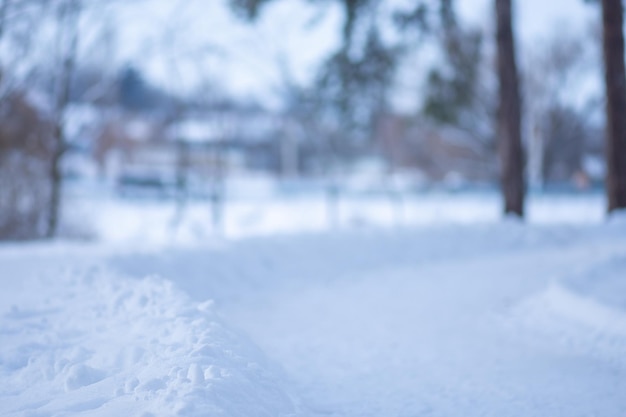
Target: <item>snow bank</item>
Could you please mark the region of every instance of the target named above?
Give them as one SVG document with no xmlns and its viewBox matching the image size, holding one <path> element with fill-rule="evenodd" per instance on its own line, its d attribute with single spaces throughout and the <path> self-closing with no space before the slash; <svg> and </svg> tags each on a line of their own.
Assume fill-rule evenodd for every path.
<svg viewBox="0 0 626 417">
<path fill-rule="evenodd" d="M 522 328 L 536 335 L 535 342 L 551 349 L 559 348 L 576 355 L 606 358 L 623 363 L 623 354 L 626 350 L 626 312 L 608 306 L 589 296 L 582 295 L 565 287 L 555 284 L 523 302 L 514 310 L 517 321 L 523 324 Z"/>
<path fill-rule="evenodd" d="M 20 255 L 15 250 L 0 260 L 11 269 L 3 269 L 1 279 L 10 288 L 0 300 L 0 416 L 45 416 L 70 415 L 93 416 L 286 416 L 299 415 L 298 406 L 285 388 L 279 373 L 247 339 L 225 325 L 215 312 L 211 302 L 194 303 L 168 281 L 153 277 L 135 280 L 125 279 L 99 267 L 86 267 L 72 270 L 41 266 L 29 259 L 27 249 Z"/>
<path fill-rule="evenodd" d="M 552 277 L 551 282 L 540 291 L 524 299 L 513 308 L 513 326 L 518 333 L 522 329 L 534 335 L 533 339 L 540 345 L 552 350 L 564 349 L 570 354 L 600 358 L 609 358 L 614 364 L 623 363 L 623 354 L 626 350 L 626 253 L 622 242 L 609 251 L 596 240 L 599 234 L 605 241 L 621 232 L 624 237 L 624 223 L 609 222 L 608 226 L 595 231 L 596 238 L 591 238 L 587 245 L 588 257 L 593 260 L 584 262 L 568 274 Z M 572 265 L 576 265 L 576 260 L 571 260 Z"/>
</svg>

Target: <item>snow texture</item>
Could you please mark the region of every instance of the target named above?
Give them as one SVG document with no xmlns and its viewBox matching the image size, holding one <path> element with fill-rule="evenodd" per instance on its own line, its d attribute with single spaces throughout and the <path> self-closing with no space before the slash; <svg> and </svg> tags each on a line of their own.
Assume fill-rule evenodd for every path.
<svg viewBox="0 0 626 417">
<path fill-rule="evenodd" d="M 125 279 L 97 264 L 90 265 L 83 260 L 93 256 L 92 252 L 73 248 L 55 248 L 51 254 L 45 249 L 35 250 L 29 246 L 15 250 L 4 247 L 0 254 L 4 292 L 0 306 L 0 416 L 47 416 L 70 415 L 109 416 L 115 415 L 158 416 L 290 416 L 298 414 L 298 408 L 275 369 L 247 339 L 224 324 L 214 311 L 212 302 L 193 302 L 169 281 L 153 277 L 134 280 Z M 79 259 L 79 266 L 72 266 L 74 257 Z"/>
<path fill-rule="evenodd" d="M 528 224 L 508 220 L 482 224 L 383 229 L 372 228 L 235 240 L 215 240 L 211 243 L 181 246 L 92 244 L 84 247 L 69 243 L 0 245 L 0 340 L 0 415 L 7 416 L 331 416 L 335 417 L 398 416 L 620 416 L 626 409 L 626 223 L 621 213 L 603 224 Z"/>
</svg>

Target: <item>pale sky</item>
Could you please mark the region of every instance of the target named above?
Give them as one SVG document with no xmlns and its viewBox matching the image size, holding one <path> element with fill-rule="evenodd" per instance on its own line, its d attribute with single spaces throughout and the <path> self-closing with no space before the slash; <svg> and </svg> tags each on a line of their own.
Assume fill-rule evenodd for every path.
<svg viewBox="0 0 626 417">
<path fill-rule="evenodd" d="M 283 81 L 285 72 L 296 81 L 305 82 L 314 73 L 317 63 L 338 45 L 338 32 L 342 17 L 339 8 L 334 6 L 312 6 L 304 0 L 278 0 L 265 9 L 261 19 L 252 26 L 236 19 L 224 5 L 225 0 L 136 0 L 135 6 L 126 4 L 121 8 L 118 29 L 120 33 L 118 41 L 122 61 L 135 61 L 153 80 L 161 80 L 173 89 L 191 89 L 200 80 L 212 81 L 218 87 L 241 96 L 260 97 L 271 102 L 279 99 L 276 91 Z M 516 4 L 517 16 L 515 24 L 520 37 L 520 50 L 546 39 L 558 31 L 573 33 L 586 30 L 591 20 L 599 19 L 598 6 L 585 5 L 583 0 L 518 0 Z M 490 28 L 493 20 L 493 0 L 456 0 L 460 13 L 468 22 Z"/>
<path fill-rule="evenodd" d="M 515 25 L 524 42 L 540 39 L 551 34 L 554 30 L 563 29 L 582 30 L 589 20 L 600 17 L 599 12 L 599 6 L 585 4 L 583 0 L 513 0 L 516 13 Z M 456 0 L 460 13 L 470 21 L 478 23 L 489 23 L 492 19 L 493 0 Z"/>
</svg>

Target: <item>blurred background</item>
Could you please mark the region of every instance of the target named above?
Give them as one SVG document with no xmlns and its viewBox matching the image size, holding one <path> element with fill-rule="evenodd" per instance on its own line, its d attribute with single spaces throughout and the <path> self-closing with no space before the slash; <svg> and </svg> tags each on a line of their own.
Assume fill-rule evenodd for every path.
<svg viewBox="0 0 626 417">
<path fill-rule="evenodd" d="M 13 240 L 64 237 L 112 240 L 194 240 L 216 235 L 234 237 L 281 232 L 378 225 L 434 224 L 438 222 L 483 222 L 501 219 L 497 128 L 498 82 L 496 70 L 495 13 L 490 0 L 125 0 L 1 0 L 0 5 L 0 239 Z M 605 217 L 604 107 L 600 5 L 579 0 L 516 1 L 513 16 L 523 116 L 521 129 L 528 195 L 526 217 L 533 222 L 598 222 Z"/>
</svg>

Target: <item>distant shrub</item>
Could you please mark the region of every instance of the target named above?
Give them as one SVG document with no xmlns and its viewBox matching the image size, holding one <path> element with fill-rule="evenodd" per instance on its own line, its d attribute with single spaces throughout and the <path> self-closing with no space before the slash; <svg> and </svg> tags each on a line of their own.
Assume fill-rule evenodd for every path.
<svg viewBox="0 0 626 417">
<path fill-rule="evenodd" d="M 0 100 L 0 240 L 19 240 L 41 238 L 44 234 L 50 196 L 50 186 L 49 175 L 51 162 L 49 145 L 52 126 L 44 113 L 30 102 L 25 94 L 13 93 Z"/>
</svg>

